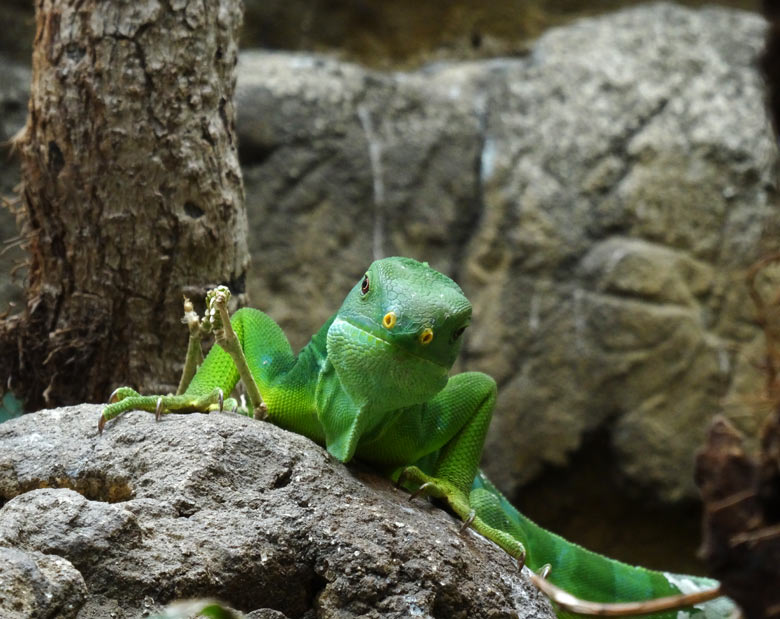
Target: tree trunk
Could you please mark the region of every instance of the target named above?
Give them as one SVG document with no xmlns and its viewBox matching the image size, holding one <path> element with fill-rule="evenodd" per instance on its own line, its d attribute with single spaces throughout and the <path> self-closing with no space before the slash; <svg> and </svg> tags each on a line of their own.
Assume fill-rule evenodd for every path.
<svg viewBox="0 0 780 619">
<path fill-rule="evenodd" d="M 27 126 L 17 140 L 22 159 L 23 199 L 29 226 L 30 271 L 25 313 L 0 323 L 0 376 L 9 376 L 8 387 L 24 400 L 26 410 L 81 401 L 103 401 L 114 385 L 125 384 L 153 392 L 173 390 L 185 351 L 186 329 L 180 322 L 182 293 L 199 296 L 207 286 L 225 282 L 242 299 L 248 257 L 242 180 L 237 155 L 233 99 L 241 0 L 205 0 L 197 3 L 178 0 L 37 0 L 32 84 Z"/>
</svg>

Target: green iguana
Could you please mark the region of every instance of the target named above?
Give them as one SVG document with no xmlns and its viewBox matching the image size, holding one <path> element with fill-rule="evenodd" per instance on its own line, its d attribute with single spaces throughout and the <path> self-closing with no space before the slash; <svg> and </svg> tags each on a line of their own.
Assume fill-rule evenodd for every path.
<svg viewBox="0 0 780 619">
<path fill-rule="evenodd" d="M 126 387 L 117 390 L 100 418 L 99 427 L 127 410 L 140 409 L 159 414 L 222 410 L 224 393 L 229 394 L 241 377 L 250 397 L 250 410 L 278 425 L 322 444 L 342 463 L 356 457 L 375 466 L 408 488 L 446 501 L 459 518 L 530 568 L 532 580 L 552 598 L 560 617 L 574 612 L 593 614 L 634 614 L 656 612 L 655 616 L 673 619 L 686 616 L 729 617 L 735 610 L 730 600 L 718 597 L 718 583 L 704 578 L 674 575 L 627 565 L 582 548 L 536 525 L 516 510 L 477 468 L 496 399 L 496 383 L 484 373 L 470 372 L 447 376 L 460 350 L 462 336 L 471 319 L 472 306 L 455 282 L 421 262 L 399 257 L 376 260 L 348 294 L 342 305 L 295 357 L 281 328 L 265 313 L 245 307 L 228 319 L 225 288 L 210 292 L 211 306 L 204 322 L 214 327 L 219 346 L 214 346 L 190 382 L 199 349 L 198 337 L 192 338 L 179 396 L 143 396 Z M 199 328 L 190 311 L 191 335 Z M 232 398 L 224 404 L 236 408 Z"/>
</svg>

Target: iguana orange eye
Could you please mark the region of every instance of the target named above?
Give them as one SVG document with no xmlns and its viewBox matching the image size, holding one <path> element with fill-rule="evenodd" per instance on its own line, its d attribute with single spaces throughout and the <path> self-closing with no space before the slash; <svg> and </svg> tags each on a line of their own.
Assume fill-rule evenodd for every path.
<svg viewBox="0 0 780 619">
<path fill-rule="evenodd" d="M 361 294 L 364 295 L 368 293 L 370 289 L 369 279 L 367 274 L 366 274 L 363 279 L 361 285 Z"/>
</svg>

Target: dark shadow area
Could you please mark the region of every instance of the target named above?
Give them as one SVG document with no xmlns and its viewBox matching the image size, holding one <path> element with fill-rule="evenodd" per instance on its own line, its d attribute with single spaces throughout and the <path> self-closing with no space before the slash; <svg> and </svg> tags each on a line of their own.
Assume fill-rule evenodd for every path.
<svg viewBox="0 0 780 619">
<path fill-rule="evenodd" d="M 674 506 L 648 505 L 647 499 L 652 493 L 628 487 L 616 472 L 608 430 L 599 430 L 584 441 L 579 451 L 572 455 L 566 468 L 550 468 L 522 490 L 512 501 L 520 511 L 545 528 L 589 549 L 628 563 L 666 571 L 697 574 L 705 574 L 704 564 L 696 557 L 700 541 L 700 506 L 694 502 L 685 502 Z"/>
</svg>

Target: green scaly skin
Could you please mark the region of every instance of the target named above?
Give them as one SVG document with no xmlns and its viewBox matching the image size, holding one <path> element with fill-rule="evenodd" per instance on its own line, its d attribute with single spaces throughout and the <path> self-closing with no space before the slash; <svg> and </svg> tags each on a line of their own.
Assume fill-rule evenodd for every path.
<svg viewBox="0 0 780 619">
<path fill-rule="evenodd" d="M 677 577 L 624 564 L 579 547 L 531 522 L 511 506 L 477 468 L 496 397 L 496 383 L 486 374 L 471 372 L 447 376 L 460 350 L 461 335 L 471 318 L 471 305 L 455 282 L 424 264 L 407 258 L 388 258 L 374 262 L 340 307 L 296 357 L 280 327 L 263 312 L 247 308 L 237 311 L 231 320 L 253 377 L 268 408 L 268 419 L 278 426 L 306 436 L 319 443 L 343 463 L 357 456 L 412 487 L 424 486 L 425 493 L 445 500 L 463 521 L 473 517 L 471 526 L 535 570 L 550 564 L 549 581 L 581 599 L 608 602 L 643 600 L 677 594 L 683 581 L 693 589 L 712 588 L 714 581 L 693 577 Z M 162 413 L 218 410 L 222 392 L 229 395 L 239 378 L 233 359 L 220 346 L 214 346 L 182 396 L 142 396 L 127 388 L 120 389 L 115 403 L 105 407 L 99 426 L 127 410 L 138 409 Z M 728 617 L 734 606 L 722 599 L 684 610 L 689 616 Z M 652 615 L 677 619 L 678 610 Z"/>
</svg>

